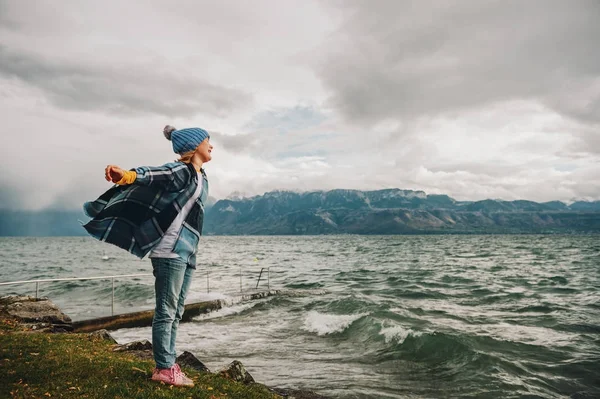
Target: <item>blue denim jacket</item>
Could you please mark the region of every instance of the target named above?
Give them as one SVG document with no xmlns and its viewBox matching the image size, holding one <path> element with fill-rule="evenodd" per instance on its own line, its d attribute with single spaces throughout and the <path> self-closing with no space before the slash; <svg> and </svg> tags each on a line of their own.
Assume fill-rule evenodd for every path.
<svg viewBox="0 0 600 399">
<path fill-rule="evenodd" d="M 89 234 L 98 239 L 115 245 L 141 258 L 145 256 L 158 244 L 176 216 L 194 193 L 199 183 L 197 173 L 193 165 L 180 162 L 172 162 L 159 167 L 141 167 L 134 169 L 138 175 L 132 185 L 114 186 L 94 201 L 85 203 L 84 212 L 93 219 L 83 226 Z M 203 187 L 200 195 L 183 223 L 173 250 L 178 255 L 192 267 L 196 266 L 196 254 L 199 240 L 202 230 L 204 215 L 204 204 L 208 196 L 208 182 L 205 172 L 201 170 Z"/>
</svg>

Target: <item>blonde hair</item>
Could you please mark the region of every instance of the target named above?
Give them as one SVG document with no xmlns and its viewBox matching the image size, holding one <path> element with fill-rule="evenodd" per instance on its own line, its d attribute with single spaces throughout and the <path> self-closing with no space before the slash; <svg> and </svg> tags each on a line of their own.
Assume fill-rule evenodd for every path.
<svg viewBox="0 0 600 399">
<path fill-rule="evenodd" d="M 193 156 L 196 150 L 194 148 L 194 150 L 186 152 L 187 153 L 182 154 L 178 160 L 180 162 L 182 162 L 188 164 L 190 163 Z"/>
</svg>

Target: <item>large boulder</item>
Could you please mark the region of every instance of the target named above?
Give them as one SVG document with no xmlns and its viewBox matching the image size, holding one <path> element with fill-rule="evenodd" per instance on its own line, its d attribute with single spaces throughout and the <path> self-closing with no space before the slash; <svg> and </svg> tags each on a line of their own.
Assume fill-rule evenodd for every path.
<svg viewBox="0 0 600 399">
<path fill-rule="evenodd" d="M 194 369 L 198 371 L 210 373 L 210 371 L 207 366 L 206 366 L 198 359 L 191 353 L 185 350 L 181 355 L 177 357 L 176 361 L 180 366 L 187 367 Z"/>
<path fill-rule="evenodd" d="M 138 340 L 140 341 L 135 341 L 113 347 L 113 352 L 134 351 L 148 351 L 152 350 L 152 343 L 147 340 Z"/>
<path fill-rule="evenodd" d="M 234 360 L 227 368 L 219 372 L 219 374 L 229 379 L 246 384 L 250 384 L 255 382 L 254 378 L 248 373 L 242 363 L 236 360 Z"/>
<path fill-rule="evenodd" d="M 153 359 L 152 347 L 152 343 L 147 340 L 140 340 L 131 342 L 121 345 L 115 345 L 112 350 L 115 352 L 126 352 L 135 356 L 140 359 L 147 360 Z"/>
<path fill-rule="evenodd" d="M 101 329 L 88 334 L 88 337 L 92 340 L 103 340 L 108 341 L 113 344 L 118 344 L 118 343 L 106 329 Z"/>
<path fill-rule="evenodd" d="M 13 318 L 23 324 L 30 324 L 31 329 L 48 328 L 53 331 L 57 331 L 61 330 L 68 331 L 72 331 L 72 323 L 71 318 L 62 312 L 59 307 L 47 298 L 37 298 L 29 296 L 8 296 L 0 298 L 0 314 Z"/>
</svg>

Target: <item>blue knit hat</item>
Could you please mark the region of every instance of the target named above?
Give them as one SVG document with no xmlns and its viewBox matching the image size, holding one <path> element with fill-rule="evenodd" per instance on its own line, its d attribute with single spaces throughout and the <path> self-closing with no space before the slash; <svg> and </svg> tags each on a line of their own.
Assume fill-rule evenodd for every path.
<svg viewBox="0 0 600 399">
<path fill-rule="evenodd" d="M 164 136 L 172 142 L 173 150 L 176 154 L 182 155 L 187 152 L 195 150 L 199 144 L 207 138 L 211 138 L 209 134 L 206 130 L 197 127 L 191 128 L 187 128 L 178 130 L 172 126 L 168 125 L 163 129 Z"/>
</svg>

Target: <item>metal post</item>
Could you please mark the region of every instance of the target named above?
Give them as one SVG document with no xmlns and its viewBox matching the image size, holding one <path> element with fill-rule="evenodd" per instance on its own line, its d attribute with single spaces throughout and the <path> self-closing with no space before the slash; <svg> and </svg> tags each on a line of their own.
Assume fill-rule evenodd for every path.
<svg viewBox="0 0 600 399">
<path fill-rule="evenodd" d="M 36 281 L 36 299 L 38 299 L 39 289 L 39 282 Z"/>
<path fill-rule="evenodd" d="M 209 280 L 209 272 L 207 269 L 207 293 L 210 293 Z"/>
<path fill-rule="evenodd" d="M 261 268 L 259 276 L 257 282 L 255 289 L 259 289 L 258 288 L 261 278 L 264 268 Z"/>
<path fill-rule="evenodd" d="M 114 278 L 115 277 L 111 278 L 112 284 L 112 293 L 111 310 L 111 316 L 115 315 L 114 314 Z"/>
</svg>

